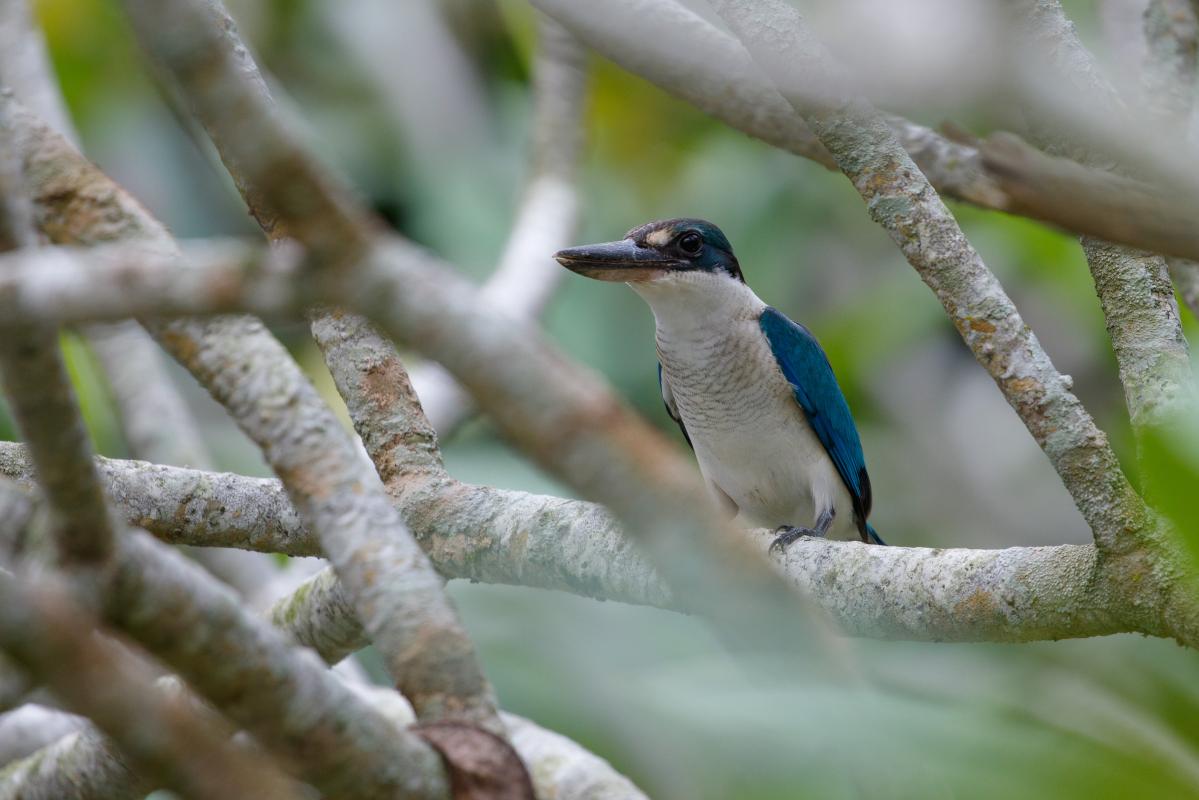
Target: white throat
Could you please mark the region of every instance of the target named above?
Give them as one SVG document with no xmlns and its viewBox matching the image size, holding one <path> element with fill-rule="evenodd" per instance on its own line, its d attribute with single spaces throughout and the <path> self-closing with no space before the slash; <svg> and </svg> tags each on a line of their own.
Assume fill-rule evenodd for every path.
<svg viewBox="0 0 1199 800">
<path fill-rule="evenodd" d="M 757 320 L 766 304 L 745 284 L 723 273 L 691 271 L 671 273 L 660 279 L 627 284 L 648 303 L 654 315 L 658 332 L 683 335 L 701 330 L 718 331 L 725 325 L 740 320 Z"/>
</svg>

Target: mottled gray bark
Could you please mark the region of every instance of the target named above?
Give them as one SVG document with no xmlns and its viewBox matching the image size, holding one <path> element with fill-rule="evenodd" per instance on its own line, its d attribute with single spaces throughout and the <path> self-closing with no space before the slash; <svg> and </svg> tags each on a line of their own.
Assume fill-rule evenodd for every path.
<svg viewBox="0 0 1199 800">
<path fill-rule="evenodd" d="M 837 168 L 834 159 L 737 40 L 684 5 L 670 0 L 612 0 L 602 4 L 555 0 L 534 0 L 534 4 L 566 26 L 579 40 L 627 70 L 641 76 L 735 128 L 775 146 L 813 160 L 829 168 Z M 1058 169 L 1046 174 L 1032 169 L 1013 173 L 988 159 L 988 142 L 969 144 L 953 140 L 901 117 L 887 115 L 887 121 L 910 156 L 942 196 L 1059 225 L 1083 234 L 1099 235 L 1155 251 L 1199 257 L 1199 237 L 1192 222 L 1199 210 L 1194 202 L 1182 202 L 1175 193 L 1143 187 L 1139 194 L 1129 196 L 1104 180 L 1108 173 L 1093 169 Z M 1089 201 L 1079 209 L 1063 208 L 1059 200 L 1063 192 L 1069 197 Z M 1130 225 L 1123 222 L 1129 217 L 1147 221 L 1150 225 Z M 1054 165 L 1037 158 L 1037 165 Z"/>
<path fill-rule="evenodd" d="M 250 346 L 243 334 L 183 360 L 259 445 L 292 494 L 293 501 L 322 535 L 322 544 L 398 685 L 423 721 L 452 717 L 472 721 L 502 734 L 491 689 L 480 669 L 471 644 L 442 590 L 441 581 L 387 499 L 379 479 L 314 390 L 270 337 L 252 337 Z M 321 176 L 302 147 L 268 118 L 244 113 L 247 108 L 271 108 L 271 97 L 234 25 L 219 2 L 128 3 L 129 13 L 144 47 L 175 75 L 195 112 L 212 137 L 252 212 L 272 239 L 296 238 L 323 262 L 315 283 L 324 275 L 343 278 L 368 232 L 362 217 L 330 181 L 302 199 L 276 171 L 282 164 L 316 181 Z M 255 373 L 263 380 L 258 390 L 246 396 L 246 375 Z M 279 414 L 276 397 L 288 400 L 289 413 Z M 267 143 L 266 133 L 280 133 L 283 138 Z M 206 336 L 215 344 L 215 331 L 209 326 Z M 246 122 L 266 127 L 247 130 Z M 246 371 L 229 371 L 240 364 Z"/>
<path fill-rule="evenodd" d="M 1139 436 L 1150 427 L 1163 425 L 1176 415 L 1195 407 L 1188 348 L 1164 257 L 1152 253 L 1136 251 L 1093 237 L 1082 237 L 1082 244 L 1101 304 L 1118 366 L 1132 427 Z M 1102 105 L 1103 113 L 1118 116 L 1127 112 L 1118 92 L 1108 83 L 1056 0 L 1022 0 L 1013 7 L 1024 16 L 1020 28 L 1055 72 L 1070 85 Z M 1108 166 L 1107 157 L 1075 142 L 1066 132 L 1055 131 L 1050 124 L 1033 127 L 1039 143 L 1051 152 L 1063 153 L 1085 165 Z M 1169 80 L 1163 77 L 1150 82 L 1149 87 L 1159 92 Z M 1158 103 L 1170 102 L 1159 94 Z"/>
<path fill-rule="evenodd" d="M 1147 44 L 1142 74 L 1142 82 L 1152 108 L 1162 122 L 1183 132 L 1192 114 L 1199 62 L 1199 10 L 1191 0 L 1152 0 L 1146 9 L 1144 21 L 1144 38 Z M 1199 260 L 1175 257 L 1166 259 L 1170 276 L 1184 303 L 1194 314 L 1199 315 Z"/>
<path fill-rule="evenodd" d="M 113 546 L 114 530 L 93 461 L 93 453 L 58 346 L 57 329 L 42 322 L 24 329 L 5 329 L 0 337 L 0 372 L 14 419 L 29 445 L 38 475 L 38 480 L 54 518 L 54 537 L 62 559 L 83 563 L 103 562 Z M 24 190 L 23 168 L 16 145 L 15 119 L 4 109 L 0 109 L 0 252 L 37 247 L 33 208 Z"/>
<path fill-rule="evenodd" d="M 845 543 L 802 540 L 777 562 L 785 577 L 798 586 L 821 589 L 812 596 L 844 631 L 863 636 L 940 641 L 1026 641 L 1100 635 L 1132 630 L 1172 637 L 1192 645 L 1199 640 L 1199 618 L 1177 576 L 1143 554 L 1098 560 L 1094 548 L 1073 546 L 992 550 L 871 547 Z M 558 590 L 595 598 L 685 611 L 608 512 L 596 504 L 461 484 L 435 470 L 393 482 L 393 498 L 440 573 L 446 577 Z M 210 540 L 296 555 L 311 554 L 319 544 L 294 513 L 266 513 L 243 519 L 238 509 L 286 509 L 286 495 L 279 482 L 101 458 L 100 467 L 115 496 L 126 497 L 153 532 L 171 541 L 201 545 Z M 367 643 L 360 626 L 344 613 L 345 607 L 328 575 L 319 575 L 271 613 L 284 627 L 333 662 Z M 21 446 L 0 442 L 0 474 L 25 481 L 31 468 Z M 773 532 L 764 529 L 751 534 L 756 546 L 765 551 Z M 223 507 L 230 513 L 208 517 L 187 509 Z"/>
<path fill-rule="evenodd" d="M 114 642 L 97 636 L 86 611 L 67 599 L 66 589 L 40 577 L 38 586 L 0 574 L 0 646 L 47 685 L 58 698 L 74 710 L 89 717 L 119 745 L 138 770 L 187 797 L 199 800 L 225 800 L 231 796 L 281 800 L 300 797 L 299 789 L 267 759 L 232 745 L 229 726 L 184 692 L 159 692 L 152 685 L 158 671 Z M 16 779 L 11 773 L 0 779 L 7 783 Z"/>
</svg>

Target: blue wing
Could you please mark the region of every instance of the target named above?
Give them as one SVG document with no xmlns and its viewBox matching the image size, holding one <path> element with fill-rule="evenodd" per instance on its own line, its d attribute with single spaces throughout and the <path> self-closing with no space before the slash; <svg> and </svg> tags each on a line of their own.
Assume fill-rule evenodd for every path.
<svg viewBox="0 0 1199 800">
<path fill-rule="evenodd" d="M 834 464 L 853 500 L 854 520 L 864 540 L 882 542 L 867 521 L 872 505 L 871 487 L 858 432 L 845 399 L 826 356 L 816 339 L 806 328 L 792 321 L 774 308 L 767 307 L 761 315 L 760 326 L 766 337 L 780 369 L 791 385 L 796 399 L 806 417 Z"/>
</svg>

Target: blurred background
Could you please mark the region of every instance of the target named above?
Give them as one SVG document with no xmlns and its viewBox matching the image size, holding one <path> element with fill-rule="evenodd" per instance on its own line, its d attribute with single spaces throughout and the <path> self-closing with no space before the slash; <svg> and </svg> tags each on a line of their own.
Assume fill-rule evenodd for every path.
<svg viewBox="0 0 1199 800">
<path fill-rule="evenodd" d="M 680 615 L 518 588 L 454 584 L 451 589 L 505 707 L 575 738 L 660 798 L 1199 797 L 1199 655 L 1164 641 L 1132 636 L 1018 646 L 850 642 L 854 674 L 768 680 L 729 655 L 700 622 Z M 940 307 L 841 176 L 728 129 L 608 62 L 592 59 L 578 242 L 613 239 L 650 218 L 697 215 L 719 224 L 734 245 L 748 281 L 762 298 L 812 329 L 824 345 L 860 426 L 875 493 L 874 525 L 894 545 L 994 547 L 1090 541 L 1090 533 L 1044 456 L 953 330 Z M 309 126 L 314 144 L 393 225 L 481 282 L 493 270 L 516 211 L 528 166 L 531 64 L 537 19 L 523 0 L 242 0 L 228 4 L 280 95 Z M 38 0 L 38 14 L 86 152 L 181 237 L 258 234 L 205 140 L 180 122 L 145 69 L 117 8 L 104 0 Z M 1075 239 L 1026 221 L 957 205 L 952 210 L 1132 472 L 1134 454 L 1115 365 L 1085 262 Z M 543 318 L 546 331 L 565 351 L 605 375 L 631 404 L 685 447 L 660 405 L 650 312 L 627 288 L 567 276 Z M 556 494 L 568 493 L 507 446 L 485 420 L 475 420 L 442 443 L 449 469 L 464 481 Z M 84 345 L 67 335 L 68 357 L 98 450 L 114 458 L 127 455 L 102 376 Z M 255 450 L 181 369 L 175 371 L 224 470 L 267 474 Z M 897 110 L 932 126 L 948 118 L 980 135 L 988 132 L 989 110 L 950 99 L 949 105 L 909 100 Z M 332 403 L 338 398 L 303 324 L 277 330 Z M 1091 2 L 1066 3 L 1085 40 L 1107 57 L 1104 17 Z M 0 412 L 0 438 L 16 438 L 10 421 Z M 1199 326 L 1184 309 L 1184 325 L 1193 343 Z M 1138 15 L 1134 3 L 1107 5 L 1115 11 Z"/>
</svg>

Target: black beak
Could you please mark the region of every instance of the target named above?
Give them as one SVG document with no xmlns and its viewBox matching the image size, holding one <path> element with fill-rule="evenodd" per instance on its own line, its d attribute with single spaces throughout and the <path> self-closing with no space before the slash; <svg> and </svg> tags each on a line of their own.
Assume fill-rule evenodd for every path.
<svg viewBox="0 0 1199 800">
<path fill-rule="evenodd" d="M 674 262 L 657 251 L 640 246 L 630 239 L 563 249 L 554 254 L 554 258 L 563 266 L 581 275 L 600 280 L 623 282 L 645 280 L 661 276 Z"/>
</svg>

